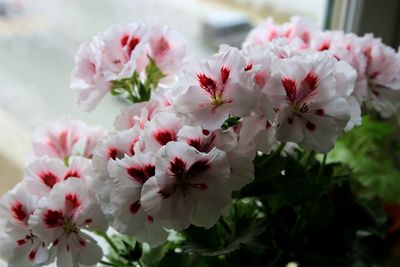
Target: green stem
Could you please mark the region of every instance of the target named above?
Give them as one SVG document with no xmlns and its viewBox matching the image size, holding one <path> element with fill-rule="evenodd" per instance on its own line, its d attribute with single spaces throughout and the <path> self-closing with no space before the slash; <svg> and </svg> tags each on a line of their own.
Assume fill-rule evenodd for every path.
<svg viewBox="0 0 400 267">
<path fill-rule="evenodd" d="M 319 182 L 322 175 L 326 164 L 327 154 L 326 152 L 323 157 L 322 163 L 321 163 L 318 174 L 317 178 L 317 182 L 318 180 Z"/>
<path fill-rule="evenodd" d="M 314 152 L 316 151 L 311 150 L 310 152 L 309 150 L 305 161 L 305 165 L 304 165 L 306 169 L 308 168 L 310 164 L 312 159 L 314 158 L 316 153 Z"/>
<path fill-rule="evenodd" d="M 100 263 L 107 266 L 116 266 L 114 264 L 101 260 Z"/>
<path fill-rule="evenodd" d="M 277 149 L 270 154 L 264 161 L 262 161 L 260 165 L 263 166 L 268 163 L 277 156 L 279 156 L 286 145 L 286 142 L 282 142 Z"/>
<path fill-rule="evenodd" d="M 106 232 L 96 231 L 95 234 L 96 234 L 104 239 L 110 246 L 114 252 L 118 255 L 120 254 L 119 251 L 118 247 L 116 245 L 112 239 L 108 236 Z"/>
</svg>

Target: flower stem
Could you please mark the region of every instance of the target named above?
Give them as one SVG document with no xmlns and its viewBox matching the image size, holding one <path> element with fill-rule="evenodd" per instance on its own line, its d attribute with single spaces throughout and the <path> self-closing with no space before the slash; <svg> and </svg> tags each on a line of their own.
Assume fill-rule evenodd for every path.
<svg viewBox="0 0 400 267">
<path fill-rule="evenodd" d="M 326 152 L 323 156 L 322 162 L 320 166 L 317 178 L 317 182 L 318 180 L 319 182 L 322 175 L 326 164 L 327 154 Z"/>
<path fill-rule="evenodd" d="M 96 231 L 95 230 L 95 234 L 96 234 L 104 239 L 109 245 L 116 254 L 119 255 L 119 250 L 118 248 L 112 239 L 108 236 L 106 232 Z"/>
</svg>

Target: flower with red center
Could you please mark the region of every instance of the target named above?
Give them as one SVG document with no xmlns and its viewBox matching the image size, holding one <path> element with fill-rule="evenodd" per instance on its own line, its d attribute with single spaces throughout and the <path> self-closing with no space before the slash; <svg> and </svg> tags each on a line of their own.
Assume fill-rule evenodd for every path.
<svg viewBox="0 0 400 267">
<path fill-rule="evenodd" d="M 38 197 L 28 193 L 26 189 L 26 184 L 20 183 L 13 189 L 5 194 L 0 200 L 0 219 L 6 223 L 1 223 L 1 227 L 3 236 L 0 235 L 0 255 L 4 255 L 4 259 L 8 261 L 9 266 L 33 266 L 36 264 L 43 264 L 49 258 L 49 253 L 45 244 L 37 236 L 33 234 L 28 223 L 30 217 L 34 212 L 39 201 Z"/>
<path fill-rule="evenodd" d="M 102 37 L 104 43 L 104 47 L 102 51 L 98 51 L 103 58 L 103 67 L 104 79 L 107 81 L 114 81 L 131 77 L 135 70 L 137 61 L 143 54 L 145 46 L 148 41 L 148 26 L 140 23 L 130 23 L 132 24 L 118 25 L 106 30 Z"/>
<path fill-rule="evenodd" d="M 38 206 L 28 221 L 33 233 L 46 243 L 46 245 L 51 245 L 57 258 L 57 266 L 63 266 L 69 262 L 75 264 L 80 263 L 86 265 L 93 265 L 100 261 L 102 254 L 101 248 L 97 245 L 95 240 L 85 233 L 82 232 L 81 229 L 105 231 L 108 227 L 105 217 L 101 211 L 100 207 L 94 194 L 85 182 L 79 179 L 69 179 L 54 186 L 48 196 L 41 199 Z"/>
<path fill-rule="evenodd" d="M 32 135 L 32 157 L 39 157 L 45 155 L 63 160 L 68 160 L 69 157 L 78 154 L 91 159 L 94 148 L 97 144 L 108 132 L 102 127 L 91 127 L 87 125 L 82 121 L 78 120 L 74 120 L 67 117 L 63 117 L 52 123 L 42 125 L 35 130 Z"/>
<path fill-rule="evenodd" d="M 142 207 L 140 202 L 142 188 L 148 179 L 155 175 L 154 156 L 150 153 L 140 153 L 131 157 L 127 156 L 120 160 L 110 162 L 109 167 L 111 177 L 113 178 L 114 188 L 112 189 L 110 201 L 111 205 L 112 224 L 115 229 L 122 233 L 135 236 L 139 241 L 148 243 L 153 246 L 159 245 L 167 239 L 167 232 L 161 226 L 159 222 L 145 212 Z"/>
<path fill-rule="evenodd" d="M 110 176 L 108 169 L 108 165 L 110 161 L 115 161 L 124 157 L 125 154 L 131 156 L 135 154 L 137 143 L 139 139 L 140 129 L 138 125 L 133 128 L 110 134 L 98 144 L 93 154 L 92 164 L 96 175 L 92 178 L 93 186 L 100 201 L 102 208 L 105 212 L 109 213 L 110 194 L 114 185 Z"/>
<path fill-rule="evenodd" d="M 172 141 L 176 141 L 178 132 L 183 126 L 183 120 L 171 112 L 160 112 L 155 115 L 152 119 L 145 124 L 144 129 L 141 136 L 142 145 L 144 146 L 144 152 L 156 152 L 160 148 L 168 143 Z"/>
<path fill-rule="evenodd" d="M 354 70 L 347 64 L 328 57 L 324 54 L 318 54 L 307 56 L 306 54 L 303 56 L 298 56 L 281 60 L 279 69 L 276 73 L 270 87 L 263 91 L 270 96 L 278 106 L 280 111 L 277 115 L 277 138 L 281 141 L 289 141 L 298 143 L 300 146 L 313 149 L 319 152 L 327 152 L 333 148 L 338 132 L 344 129 L 350 118 L 350 103 L 347 99 L 353 91 L 356 75 Z"/>
<path fill-rule="evenodd" d="M 186 70 L 180 86 L 181 93 L 173 100 L 174 107 L 178 114 L 198 120 L 203 128 L 210 130 L 218 129 L 229 115 L 242 116 L 246 116 L 256 105 L 256 100 L 252 91 L 246 87 L 244 78 L 246 64 L 244 58 L 238 49 L 222 46 L 219 53 L 215 54 L 211 59 L 201 64 L 197 62 L 193 62 Z"/>
<path fill-rule="evenodd" d="M 186 143 L 170 142 L 159 150 L 156 155 L 155 162 L 155 175 L 147 180 L 142 189 L 140 201 L 143 209 L 154 218 L 160 220 L 162 225 L 176 229 L 183 229 L 187 227 L 192 223 L 197 226 L 210 227 L 215 224 L 221 214 L 221 210 L 229 203 L 231 191 L 227 185 L 230 172 L 228 161 L 225 153 L 215 148 L 208 153 L 203 153 L 198 151 Z"/>
</svg>

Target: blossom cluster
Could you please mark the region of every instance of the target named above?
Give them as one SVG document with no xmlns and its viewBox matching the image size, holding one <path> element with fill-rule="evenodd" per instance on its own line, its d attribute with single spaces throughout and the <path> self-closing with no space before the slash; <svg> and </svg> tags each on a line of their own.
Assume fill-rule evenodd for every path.
<svg viewBox="0 0 400 267">
<path fill-rule="evenodd" d="M 98 262 L 103 254 L 95 242 L 85 231 L 105 231 L 109 225 L 121 233 L 134 236 L 138 240 L 156 246 L 166 241 L 170 230 L 182 230 L 192 225 L 211 228 L 229 208 L 233 191 L 240 190 L 254 179 L 253 161 L 258 153 L 268 154 L 279 146 L 289 143 L 321 153 L 326 153 L 333 149 L 338 135 L 361 124 L 361 107 L 365 102 L 386 116 L 394 114 L 400 103 L 395 101 L 400 92 L 400 55 L 369 34 L 363 37 L 336 31 L 321 31 L 305 18 L 293 18 L 289 24 L 277 25 L 270 19 L 252 31 L 240 50 L 223 44 L 218 52 L 205 60 L 189 56 L 185 40 L 173 30 L 157 24 L 135 23 L 115 26 L 81 45 L 77 53 L 71 84 L 78 93 L 78 103 L 85 111 L 95 108 L 107 93 L 122 95 L 133 103 L 121 111 L 114 121 L 115 132 L 109 133 L 100 128 L 89 127 L 80 122 L 64 119 L 38 129 L 33 136 L 33 147 L 22 183 L 5 195 L 1 201 L 0 211 L 5 220 L 6 233 L 1 239 L 0 253 L 7 256 L 11 266 L 27 266 L 44 264 L 57 258 L 61 266 L 72 266 L 76 263 L 91 264 Z"/>
</svg>

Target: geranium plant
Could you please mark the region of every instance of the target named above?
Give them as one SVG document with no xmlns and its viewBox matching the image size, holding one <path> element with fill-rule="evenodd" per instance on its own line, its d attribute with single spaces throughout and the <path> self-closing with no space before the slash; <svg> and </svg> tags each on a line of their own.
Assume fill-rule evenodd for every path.
<svg viewBox="0 0 400 267">
<path fill-rule="evenodd" d="M 89 127 L 81 121 L 64 118 L 39 128 L 32 135 L 32 147 L 22 181 L 2 197 L 0 204 L 0 217 L 3 231 L 0 235 L 0 255 L 7 259 L 9 267 L 42 266 L 56 261 L 57 266 L 101 265 L 113 266 L 285 266 L 289 263 L 302 266 L 379 266 L 389 262 L 388 221 L 383 211 L 384 203 L 400 201 L 400 182 L 396 166 L 391 164 L 392 198 L 386 198 L 387 189 L 380 187 L 379 166 L 376 177 L 367 176 L 368 164 L 393 133 L 372 119 L 398 116 L 400 107 L 400 55 L 370 34 L 361 37 L 339 31 L 322 31 L 305 18 L 293 17 L 289 23 L 277 25 L 270 19 L 250 32 L 241 49 L 222 45 L 217 53 L 204 60 L 193 56 L 183 36 L 170 28 L 156 24 L 135 23 L 115 26 L 83 43 L 76 55 L 70 86 L 78 93 L 77 103 L 83 110 L 92 111 L 107 94 L 125 98 L 129 105 L 121 110 L 114 123 L 115 131 L 110 133 L 100 127 Z M 110 247 L 100 247 L 95 241 L 103 237 Z M 383 132 L 383 138 L 375 140 L 367 134 L 375 136 Z M 390 144 L 398 145 L 396 138 Z"/>
</svg>

